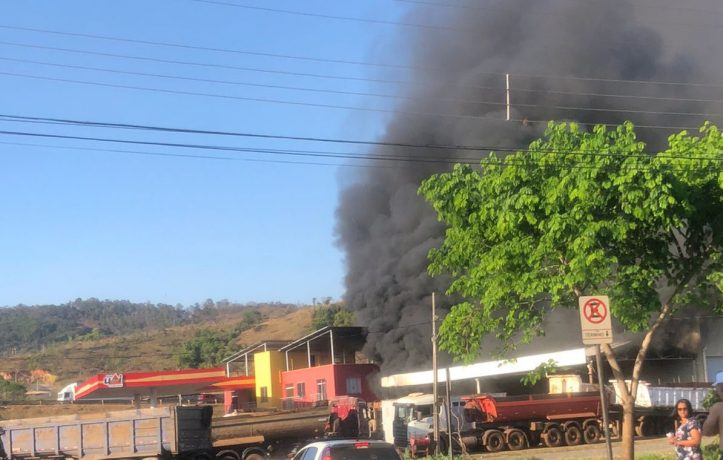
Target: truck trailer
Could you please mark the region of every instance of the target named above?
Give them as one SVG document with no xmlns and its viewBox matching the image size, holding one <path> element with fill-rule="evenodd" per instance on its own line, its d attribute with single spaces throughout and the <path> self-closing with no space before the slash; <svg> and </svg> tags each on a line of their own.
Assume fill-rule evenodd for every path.
<svg viewBox="0 0 723 460">
<path fill-rule="evenodd" d="M 598 393 L 579 393 L 575 394 L 504 396 L 482 394 L 453 398 L 451 402 L 451 416 L 448 422 L 446 406 L 442 406 L 440 413 L 440 450 L 446 451 L 449 443 L 448 423 L 452 430 L 453 449 L 464 451 L 485 451 L 496 452 L 504 449 L 517 450 L 541 444 L 552 448 L 563 444 L 576 445 L 585 442 L 595 442 L 600 439 L 602 427 L 601 423 L 602 407 Z M 409 447 L 414 455 L 429 454 L 435 447 L 432 426 L 431 406 L 415 405 L 412 409 L 407 398 L 400 401 L 394 423 L 395 443 L 400 448 Z M 425 395 L 415 395 L 416 400 L 421 400 Z"/>
<path fill-rule="evenodd" d="M 198 460 L 209 460 L 213 454 L 211 431 L 212 407 L 188 407 L 167 407 L 117 411 L 98 414 L 71 415 L 0 421 L 0 455 L 3 459 L 11 460 L 72 458 L 78 460 L 94 460 L 120 458 L 126 459 L 143 458 Z"/>
</svg>

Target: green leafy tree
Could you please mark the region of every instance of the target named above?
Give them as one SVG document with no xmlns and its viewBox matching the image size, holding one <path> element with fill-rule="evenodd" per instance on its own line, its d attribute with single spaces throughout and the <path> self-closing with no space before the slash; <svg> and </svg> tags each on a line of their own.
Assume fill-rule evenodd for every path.
<svg viewBox="0 0 723 460">
<path fill-rule="evenodd" d="M 214 367 L 220 365 L 225 357 L 229 356 L 234 351 L 233 340 L 235 336 L 233 332 L 215 331 L 208 329 L 203 329 L 196 332 L 193 338 L 183 344 L 177 354 L 177 362 L 180 367 L 189 368 Z"/>
<path fill-rule="evenodd" d="M 240 333 L 244 331 L 252 328 L 260 324 L 264 319 L 263 315 L 257 310 L 248 310 L 243 313 L 241 320 L 237 324 L 235 329 L 236 333 Z"/>
<path fill-rule="evenodd" d="M 329 304 L 318 307 L 315 308 L 312 317 L 312 327 L 314 331 L 328 326 L 333 326 L 340 327 L 353 325 L 354 317 L 352 312 L 343 308 L 343 305 L 339 303 Z"/>
<path fill-rule="evenodd" d="M 26 386 L 13 382 L 0 378 L 0 397 L 4 400 L 20 400 L 25 399 Z"/>
<path fill-rule="evenodd" d="M 681 308 L 693 305 L 723 314 L 718 295 L 723 287 L 723 264 L 721 252 L 723 216 L 723 138 L 717 128 L 706 123 L 696 136 L 684 131 L 669 138 L 669 149 L 655 154 L 645 151 L 645 145 L 636 139 L 632 124 L 626 123 L 610 131 L 600 125 L 585 133 L 577 124 L 550 123 L 543 138 L 530 143 L 529 149 L 500 158 L 494 153 L 482 161 L 481 170 L 457 164 L 451 172 L 432 176 L 419 189 L 448 226 L 441 246 L 430 251 L 430 274 L 449 273 L 453 277 L 447 293 L 461 296 L 464 300 L 453 307 L 440 328 L 440 345 L 455 356 L 468 361 L 479 355 L 481 338 L 491 333 L 501 341 L 500 355 L 513 348 L 516 341 L 527 342 L 544 333 L 542 326 L 546 312 L 560 307 L 576 308 L 578 295 L 610 295 L 613 315 L 627 330 L 643 332 L 643 339 L 630 376 L 624 375 L 609 345 L 602 348 L 619 384 L 630 378 L 631 388 L 623 386 L 623 457 L 633 459 L 634 405 L 640 373 L 653 335 L 668 318 Z"/>
</svg>

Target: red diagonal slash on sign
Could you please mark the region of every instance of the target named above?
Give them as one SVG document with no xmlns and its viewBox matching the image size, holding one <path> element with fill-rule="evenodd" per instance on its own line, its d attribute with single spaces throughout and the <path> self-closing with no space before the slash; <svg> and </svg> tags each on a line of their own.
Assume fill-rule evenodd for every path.
<svg viewBox="0 0 723 460">
<path fill-rule="evenodd" d="M 598 324 L 602 322 L 606 319 L 608 313 L 607 308 L 604 302 L 596 298 L 591 298 L 586 301 L 583 308 L 583 313 L 587 321 L 593 324 Z"/>
</svg>

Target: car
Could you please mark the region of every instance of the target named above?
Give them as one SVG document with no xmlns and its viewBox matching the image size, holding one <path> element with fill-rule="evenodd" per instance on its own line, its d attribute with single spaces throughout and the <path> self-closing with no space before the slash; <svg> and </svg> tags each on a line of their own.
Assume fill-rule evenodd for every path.
<svg viewBox="0 0 723 460">
<path fill-rule="evenodd" d="M 306 445 L 297 451 L 292 458 L 294 460 L 403 460 L 402 456 L 395 446 L 387 442 L 371 440 L 345 439 L 343 440 L 317 441 Z"/>
</svg>

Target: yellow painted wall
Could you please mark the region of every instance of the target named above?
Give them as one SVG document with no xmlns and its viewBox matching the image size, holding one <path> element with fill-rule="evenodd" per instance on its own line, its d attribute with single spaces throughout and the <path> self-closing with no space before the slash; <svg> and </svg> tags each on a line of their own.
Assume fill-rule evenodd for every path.
<svg viewBox="0 0 723 460">
<path fill-rule="evenodd" d="M 266 351 L 254 353 L 254 367 L 256 387 L 255 388 L 257 407 L 262 408 L 275 408 L 279 409 L 282 407 L 283 389 L 281 386 L 281 372 L 286 370 L 284 354 L 277 351 Z M 268 393 L 268 401 L 263 402 L 261 398 L 261 387 L 267 387 Z"/>
</svg>

